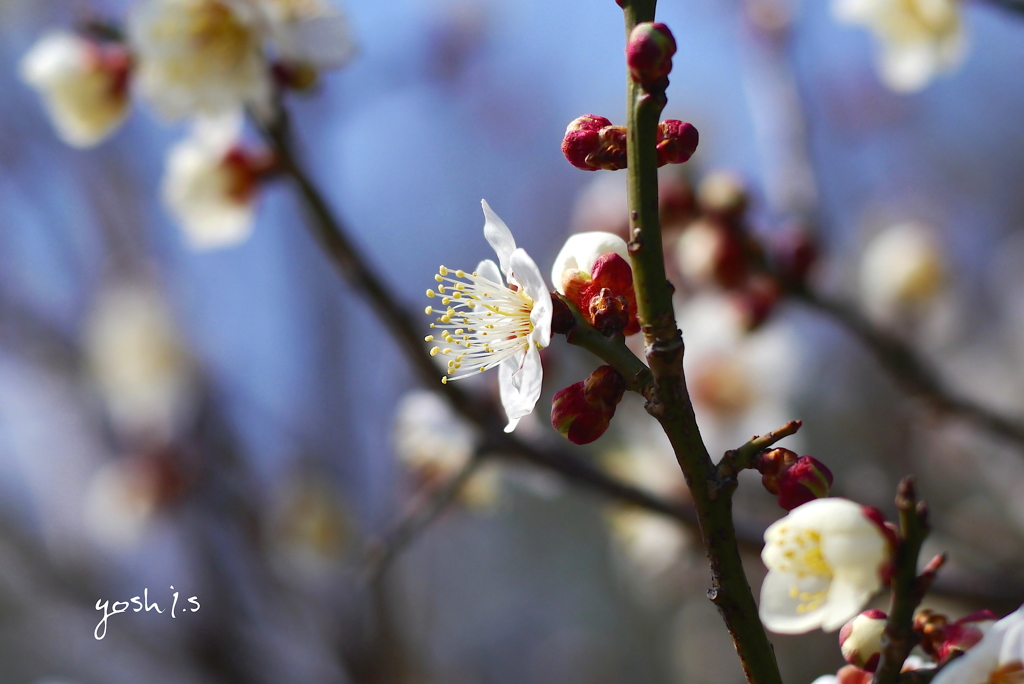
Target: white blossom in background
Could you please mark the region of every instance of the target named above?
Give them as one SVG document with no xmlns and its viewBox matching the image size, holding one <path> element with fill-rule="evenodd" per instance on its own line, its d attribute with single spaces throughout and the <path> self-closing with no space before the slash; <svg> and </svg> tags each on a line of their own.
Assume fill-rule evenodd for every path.
<svg viewBox="0 0 1024 684">
<path fill-rule="evenodd" d="M 634 507 L 620 505 L 611 507 L 606 515 L 613 544 L 614 560 L 622 566 L 623 575 L 641 591 L 648 591 L 652 582 L 665 575 L 687 557 L 686 553 L 692 542 L 691 534 L 675 520 Z M 645 436 L 640 434 L 628 434 L 633 431 L 626 427 L 631 448 L 611 450 L 601 456 L 601 466 L 618 479 L 669 500 L 685 502 L 689 497 L 683 476 L 670 449 L 647 443 Z"/>
<path fill-rule="evenodd" d="M 890 563 L 892 550 L 890 540 L 878 521 L 860 504 L 840 498 L 823 498 L 799 506 L 766 529 L 762 559 L 769 572 L 762 585 L 759 613 L 766 628 L 776 633 L 797 634 L 820 628 L 826 631 L 835 631 L 860 612 L 864 605 L 882 586 L 882 574 Z"/>
<path fill-rule="evenodd" d="M 95 473 L 87 485 L 83 505 L 83 522 L 87 533 L 94 542 L 111 551 L 124 551 L 136 545 L 150 524 L 159 504 L 159 482 L 155 479 L 153 471 L 130 458 L 120 458 L 102 465 Z"/>
<path fill-rule="evenodd" d="M 477 429 L 458 416 L 445 399 L 433 391 L 417 389 L 407 392 L 398 403 L 395 418 L 393 437 L 396 454 L 400 460 L 421 483 L 428 488 L 440 486 L 463 468 L 472 457 L 481 439 Z M 460 496 L 464 502 L 476 509 L 491 508 L 499 498 L 498 466 L 484 463 L 463 487 Z"/>
<path fill-rule="evenodd" d="M 169 151 L 162 187 L 162 199 L 182 229 L 190 246 L 200 250 L 223 248 L 236 245 L 247 239 L 252 231 L 261 175 L 271 164 L 269 157 L 248 151 L 240 145 L 241 119 L 237 115 L 197 121 L 188 136 Z"/>
<path fill-rule="evenodd" d="M 942 291 L 946 277 L 943 253 L 935 233 L 920 224 L 904 223 L 890 227 L 874 236 L 865 249 L 860 266 L 860 290 L 862 302 L 869 316 L 880 322 L 892 324 L 925 310 Z"/>
<path fill-rule="evenodd" d="M 85 346 L 89 367 L 100 394 L 104 400 L 113 426 L 127 436 L 142 437 L 159 442 L 169 439 L 181 417 L 194 400 L 194 375 L 191 360 L 161 297 L 149 285 L 124 283 L 101 291 L 87 323 Z"/>
<path fill-rule="evenodd" d="M 684 368 L 698 421 L 710 452 L 717 455 L 774 426 L 779 426 L 792 419 L 790 401 L 797 391 L 799 374 L 797 369 L 805 350 L 795 329 L 783 316 L 777 316 L 753 332 L 747 331 L 742 314 L 727 295 L 703 290 L 677 307 L 676 314 L 681 329 L 685 331 L 686 354 L 684 358 Z"/>
<path fill-rule="evenodd" d="M 966 46 L 959 0 L 833 0 L 833 12 L 838 20 L 863 27 L 873 33 L 878 44 L 876 56 L 881 79 L 886 86 L 898 92 L 911 92 L 923 89 L 940 73 L 951 70 L 961 63 L 966 52 Z"/>
<path fill-rule="evenodd" d="M 340 493 L 327 476 L 314 472 L 302 472 L 288 478 L 276 492 L 270 510 L 268 530 L 268 548 L 271 562 L 282 577 L 309 582 L 336 580 L 341 565 L 353 548 L 357 539 L 355 524 Z"/>
<path fill-rule="evenodd" d="M 20 62 L 21 79 L 39 92 L 58 135 L 67 144 L 82 148 L 94 146 L 108 137 L 124 120 L 130 109 L 128 81 L 131 57 L 123 47 L 110 43 L 103 43 L 66 31 L 54 31 L 38 40 Z"/>
<path fill-rule="evenodd" d="M 355 52 L 355 46 L 347 20 L 334 5 L 326 0 L 258 0 L 276 57 L 286 63 L 312 66 L 317 69 L 332 69 L 341 67 L 349 61 Z"/>
<path fill-rule="evenodd" d="M 127 25 L 129 40 L 137 59 L 137 85 L 139 91 L 161 115 L 171 119 L 201 115 L 218 115 L 248 106 L 263 116 L 269 116 L 272 104 L 272 77 L 264 52 L 265 28 L 258 5 L 248 0 L 144 0 L 130 13 Z"/>
<path fill-rule="evenodd" d="M 431 326 L 447 345 L 432 347 L 430 354 L 449 356 L 447 374 L 441 382 L 459 380 L 498 366 L 500 397 L 509 421 L 504 431 L 512 432 L 523 417 L 531 413 L 540 397 L 543 373 L 539 351 L 550 343 L 552 306 L 550 292 L 537 265 L 522 248 L 518 248 L 507 225 L 482 201 L 485 218 L 484 235 L 499 259 L 500 268 L 491 260 L 481 261 L 473 273 L 441 267 L 435 279 L 439 284 L 436 291 L 427 289 L 427 297 L 440 299 L 441 308 L 427 307 L 426 314 L 441 314 Z M 426 342 L 434 341 L 435 335 L 427 335 Z"/>
<path fill-rule="evenodd" d="M 128 26 L 129 38 L 138 58 L 138 89 L 160 114 L 171 119 L 193 116 L 210 116 L 247 108 L 264 121 L 271 118 L 273 109 L 273 65 L 308 67 L 317 70 L 337 68 L 345 64 L 355 51 L 347 21 L 334 6 L 324 0 L 144 0 L 130 16 Z"/>
<path fill-rule="evenodd" d="M 1020 609 L 1000 620 L 988 630 L 982 640 L 967 651 L 965 655 L 955 659 L 943 668 L 933 679 L 934 684 L 1018 684 L 1024 680 L 1024 605 Z"/>
</svg>

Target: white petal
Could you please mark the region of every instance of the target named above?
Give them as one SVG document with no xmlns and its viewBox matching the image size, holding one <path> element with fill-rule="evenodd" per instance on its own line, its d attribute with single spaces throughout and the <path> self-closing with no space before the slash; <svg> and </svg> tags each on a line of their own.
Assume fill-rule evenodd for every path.
<svg viewBox="0 0 1024 684">
<path fill-rule="evenodd" d="M 196 140 L 212 152 L 226 152 L 239 142 L 244 126 L 244 111 L 239 108 L 209 116 L 200 116 L 195 119 L 190 133 L 191 139 Z"/>
<path fill-rule="evenodd" d="M 514 250 L 510 258 L 510 265 L 513 276 L 534 303 L 530 318 L 535 328 L 530 339 L 542 348 L 548 346 L 550 339 L 550 330 L 553 306 L 551 300 L 551 295 L 541 273 L 533 260 L 522 248 Z"/>
<path fill-rule="evenodd" d="M 484 235 L 498 257 L 501 270 L 507 277 L 511 272 L 510 259 L 516 248 L 516 244 L 511 232 L 506 225 L 493 211 L 485 200 L 481 200 L 482 207 L 485 217 Z"/>
<path fill-rule="evenodd" d="M 503 281 L 502 275 L 496 264 L 491 260 L 487 259 L 480 262 L 476 269 L 477 274 L 481 277 L 501 285 Z"/>
<path fill-rule="evenodd" d="M 522 417 L 532 412 L 541 394 L 542 378 L 543 373 L 539 351 L 536 347 L 532 346 L 524 355 L 518 355 L 503 362 L 499 367 L 499 385 L 501 400 L 509 421 L 504 432 L 512 432 Z"/>
<path fill-rule="evenodd" d="M 629 263 L 630 259 L 626 243 L 621 237 L 608 232 L 586 232 L 575 234 L 569 237 L 555 259 L 551 275 L 552 283 L 559 293 L 564 294 L 564 289 L 561 283 L 563 273 L 567 270 L 578 269 L 590 274 L 597 259 L 604 254 L 615 253 L 620 255 Z"/>
<path fill-rule="evenodd" d="M 275 45 L 280 56 L 287 61 L 304 62 L 321 69 L 334 69 L 345 65 L 356 52 L 347 20 L 339 15 L 327 14 L 298 20 L 276 27 L 274 34 Z"/>
<path fill-rule="evenodd" d="M 831 584 L 821 619 L 821 627 L 823 631 L 830 632 L 838 629 L 858 614 L 871 597 L 874 592 L 838 578 L 834 578 Z"/>
<path fill-rule="evenodd" d="M 827 577 L 809 575 L 801 579 L 795 574 L 770 571 L 762 584 L 759 609 L 760 618 L 766 628 L 771 631 L 782 634 L 798 634 L 808 632 L 819 627 L 825 611 L 825 606 L 801 614 L 798 610 L 800 603 L 797 597 L 791 596 L 791 590 L 813 593 L 827 590 L 829 582 Z"/>
</svg>

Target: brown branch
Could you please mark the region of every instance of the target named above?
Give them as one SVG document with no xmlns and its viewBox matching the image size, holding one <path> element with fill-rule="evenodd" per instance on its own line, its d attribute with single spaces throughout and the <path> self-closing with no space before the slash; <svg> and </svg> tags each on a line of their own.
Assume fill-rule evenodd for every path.
<svg viewBox="0 0 1024 684">
<path fill-rule="evenodd" d="M 369 582 L 377 582 L 382 578 L 398 555 L 412 544 L 449 506 L 460 493 L 465 485 L 477 470 L 483 460 L 483 453 L 479 451 L 427 498 L 425 502 L 411 511 L 396 524 L 386 537 L 371 548 L 367 565 L 366 576 Z"/>
<path fill-rule="evenodd" d="M 890 582 L 892 593 L 886 625 L 882 640 L 881 656 L 872 684 L 897 684 L 902 666 L 912 649 L 919 641 L 913 629 L 914 612 L 926 593 L 944 557 L 940 556 L 919 576 L 917 572 L 917 563 L 922 545 L 929 532 L 928 513 L 925 503 L 917 501 L 913 477 L 906 477 L 900 482 L 897 492 L 896 503 L 899 513 L 901 539 L 896 550 L 894 562 L 894 572 Z"/>
<path fill-rule="evenodd" d="M 732 513 L 732 487 L 721 487 L 716 469 L 701 438 L 683 374 L 683 339 L 676 322 L 672 300 L 673 288 L 666 278 L 659 212 L 656 142 L 659 118 L 666 101 L 667 78 L 655 83 L 641 84 L 629 78 L 627 88 L 627 192 L 629 203 L 629 250 L 631 254 L 638 312 L 645 345 L 645 357 L 654 379 L 644 393 L 649 413 L 659 421 L 670 441 L 693 498 L 701 534 L 711 569 L 712 588 L 707 592 L 724 619 L 749 684 L 782 684 L 775 655 L 761 621 L 742 563 Z M 656 0 L 622 0 L 627 37 L 638 23 L 654 21 Z"/>
<path fill-rule="evenodd" d="M 921 399 L 940 414 L 959 417 L 995 435 L 1024 447 L 1024 425 L 1001 415 L 973 401 L 956 395 L 944 385 L 935 369 L 903 341 L 871 324 L 860 312 L 850 305 L 828 298 L 807 288 L 792 291 L 794 296 L 810 307 L 826 315 L 844 327 L 871 351 L 885 371 L 889 373 L 905 391 Z"/>
</svg>

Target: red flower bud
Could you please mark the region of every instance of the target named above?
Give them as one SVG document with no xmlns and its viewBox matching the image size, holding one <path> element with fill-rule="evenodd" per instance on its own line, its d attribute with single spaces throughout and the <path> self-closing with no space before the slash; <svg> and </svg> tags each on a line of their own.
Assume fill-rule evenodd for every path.
<svg viewBox="0 0 1024 684">
<path fill-rule="evenodd" d="M 658 166 L 683 163 L 689 160 L 697 148 L 699 140 L 699 134 L 697 130 L 692 124 L 676 120 L 666 120 L 659 124 L 657 132 L 657 150 Z"/>
<path fill-rule="evenodd" d="M 874 672 L 880 659 L 881 647 L 881 639 L 886 625 L 887 617 L 886 613 L 880 610 L 872 609 L 862 613 L 845 624 L 839 632 L 839 643 L 844 658 L 849 664 L 869 672 Z"/>
<path fill-rule="evenodd" d="M 633 80 L 644 85 L 649 85 L 668 76 L 672 68 L 672 57 L 676 51 L 676 44 L 672 34 L 665 24 L 651 22 L 640 22 L 631 31 L 626 47 L 627 63 Z"/>
<path fill-rule="evenodd" d="M 810 456 L 799 457 L 795 452 L 782 448 L 775 448 L 756 457 L 754 466 L 762 475 L 762 483 L 769 492 L 777 496 L 780 507 L 786 510 L 791 510 L 814 499 L 827 497 L 834 478 L 826 466 Z"/>
<path fill-rule="evenodd" d="M 640 326 L 637 317 L 637 308 L 631 268 L 628 262 L 615 252 L 603 255 L 596 260 L 591 275 L 575 269 L 564 272 L 561 284 L 567 298 L 575 304 L 590 323 L 607 335 L 621 332 L 627 336 L 639 332 Z M 595 300 L 603 297 L 608 298 L 595 304 Z"/>
<path fill-rule="evenodd" d="M 553 427 L 575 444 L 585 444 L 593 442 L 605 432 L 625 391 L 625 382 L 621 375 L 610 366 L 605 365 L 598 368 L 584 381 L 576 383 L 557 392 L 552 400 L 551 421 Z"/>
<path fill-rule="evenodd" d="M 575 167 L 583 170 L 594 171 L 602 169 L 607 170 L 618 170 L 626 167 L 626 131 L 624 127 L 612 125 L 608 119 L 595 115 L 584 115 L 574 120 L 568 125 L 562 144 L 562 151 L 567 160 Z"/>
</svg>

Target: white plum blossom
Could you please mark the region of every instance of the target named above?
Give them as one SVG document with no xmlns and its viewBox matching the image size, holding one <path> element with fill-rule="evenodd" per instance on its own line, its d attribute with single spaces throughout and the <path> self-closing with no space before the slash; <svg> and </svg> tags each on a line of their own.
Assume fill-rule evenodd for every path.
<svg viewBox="0 0 1024 684">
<path fill-rule="evenodd" d="M 833 0 L 833 14 L 841 21 L 861 26 L 872 32 L 878 42 L 877 59 L 879 73 L 884 84 L 896 92 L 911 92 L 921 90 L 939 73 L 953 69 L 961 63 L 966 51 L 966 45 L 958 0 Z"/>
<path fill-rule="evenodd" d="M 333 5 L 325 0 L 257 0 L 278 60 L 288 63 L 309 65 L 321 70 L 342 67 L 355 53 L 355 44 L 351 37 L 348 21 Z"/>
<path fill-rule="evenodd" d="M 444 398 L 430 390 L 410 390 L 400 400 L 396 410 L 393 436 L 396 456 L 426 488 L 439 486 L 462 470 L 473 456 L 481 440 L 478 430 L 458 415 Z M 500 493 L 499 470 L 496 463 L 484 463 L 460 489 L 460 498 L 468 505 L 478 510 L 491 508 L 498 501 Z"/>
<path fill-rule="evenodd" d="M 785 634 L 803 633 L 820 627 L 826 631 L 837 630 L 858 613 L 875 592 L 882 586 L 882 573 L 890 562 L 891 544 L 880 523 L 861 505 L 845 499 L 826 498 L 814 500 L 798 507 L 766 530 L 762 559 L 769 571 L 761 588 L 760 618 L 768 630 Z"/>
<path fill-rule="evenodd" d="M 631 262 L 626 243 L 622 238 L 612 233 L 594 231 L 573 234 L 569 237 L 554 260 L 551 276 L 552 283 L 560 294 L 565 294 L 563 276 L 567 271 L 578 270 L 590 275 L 598 258 L 605 254 L 615 253 L 622 257 L 627 263 Z"/>
<path fill-rule="evenodd" d="M 531 413 L 540 396 L 543 373 L 539 351 L 550 343 L 552 308 L 550 293 L 536 264 L 523 249 L 517 248 L 513 236 L 503 221 L 482 201 L 485 218 L 484 235 L 498 256 L 500 267 L 490 260 L 483 260 L 472 273 L 441 267 L 435 279 L 439 284 L 436 291 L 428 290 L 427 297 L 439 297 L 443 308 L 426 307 L 426 314 L 441 314 L 431 325 L 448 346 L 432 348 L 430 354 L 450 356 L 447 374 L 441 381 L 461 379 L 498 366 L 501 400 L 509 421 L 505 432 L 513 431 L 521 418 Z M 426 341 L 434 341 L 434 335 L 428 335 Z"/>
<path fill-rule="evenodd" d="M 199 115 L 215 115 L 245 107 L 264 120 L 271 116 L 273 89 L 272 57 L 286 64 L 299 64 L 317 69 L 335 68 L 346 62 L 354 50 L 346 21 L 331 5 L 321 0 L 147 0 L 131 14 L 128 26 L 130 40 L 138 59 L 138 88 L 159 113 L 170 119 Z"/>
<path fill-rule="evenodd" d="M 91 147 L 103 141 L 122 123 L 130 108 L 128 81 L 131 59 L 123 46 L 112 43 L 103 43 L 66 31 L 54 31 L 38 40 L 20 62 L 21 79 L 39 92 L 59 137 L 68 144 L 80 148 Z"/>
<path fill-rule="evenodd" d="M 129 16 L 128 29 L 129 40 L 137 57 L 137 83 L 139 91 L 161 115 L 173 119 L 196 115 L 217 115 L 247 106 L 265 115 L 271 111 L 272 85 L 271 74 L 263 53 L 263 24 L 256 4 L 247 0 L 148 0 L 136 6 Z"/>
<path fill-rule="evenodd" d="M 169 152 L 162 187 L 162 199 L 183 230 L 190 246 L 200 250 L 221 248 L 236 245 L 249 237 L 255 218 L 255 210 L 260 176 L 270 165 L 270 158 L 244 150 L 240 143 L 241 117 L 229 116 L 215 119 L 197 121 L 188 137 L 174 146 Z"/>
<path fill-rule="evenodd" d="M 100 394 L 106 404 L 113 426 L 121 432 L 130 436 L 144 435 L 157 441 L 168 439 L 182 416 L 194 400 L 194 370 L 191 359 L 163 301 L 155 290 L 146 284 L 122 283 L 103 290 L 89 318 L 86 330 L 85 349 L 89 366 Z"/>
<path fill-rule="evenodd" d="M 1000 620 L 988 630 L 983 638 L 962 656 L 952 661 L 939 672 L 933 680 L 934 684 L 1018 684 L 1024 680 L 1024 605 L 1015 612 Z"/>
<path fill-rule="evenodd" d="M 860 288 L 862 300 L 869 315 L 880 322 L 894 323 L 909 314 L 920 311 L 929 305 L 942 290 L 946 275 L 943 254 L 936 236 L 928 228 L 916 223 L 901 223 L 888 228 L 874 236 L 866 247 L 860 266 Z"/>
</svg>

